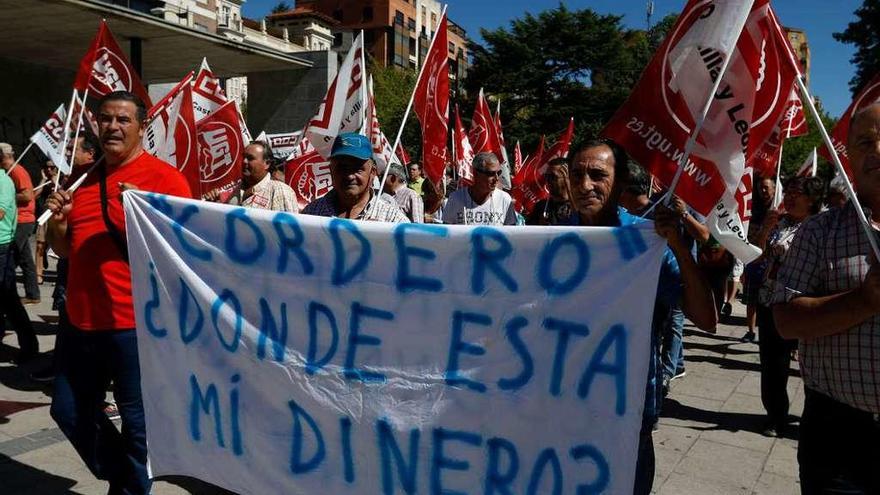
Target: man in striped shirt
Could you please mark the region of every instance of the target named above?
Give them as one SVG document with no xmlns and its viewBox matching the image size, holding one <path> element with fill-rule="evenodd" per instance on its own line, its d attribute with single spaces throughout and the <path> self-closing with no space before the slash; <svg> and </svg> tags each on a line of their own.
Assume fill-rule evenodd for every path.
<svg viewBox="0 0 880 495">
<path fill-rule="evenodd" d="M 801 421 L 798 458 L 802 493 L 880 493 L 880 341 L 880 270 L 853 202 L 849 201 L 843 207 L 833 208 L 806 221 L 797 233 L 777 275 L 771 299 L 778 330 L 782 337 L 799 339 L 801 368 L 805 386 L 805 405 Z M 852 116 L 848 138 L 847 151 L 860 200 L 876 237 L 880 218 L 880 104 L 875 103 Z"/>
</svg>

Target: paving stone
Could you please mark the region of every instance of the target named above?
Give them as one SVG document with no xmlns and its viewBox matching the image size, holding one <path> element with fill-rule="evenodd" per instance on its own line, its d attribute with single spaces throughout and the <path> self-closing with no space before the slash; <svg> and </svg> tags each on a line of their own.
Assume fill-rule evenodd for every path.
<svg viewBox="0 0 880 495">
<path fill-rule="evenodd" d="M 672 473 L 667 479 L 661 488 L 655 492 L 661 495 L 681 495 L 685 494 L 704 495 L 746 495 L 750 493 L 749 488 L 733 483 L 733 484 L 717 480 L 702 479 L 676 473 Z"/>
<path fill-rule="evenodd" d="M 677 393 L 719 401 L 726 401 L 736 388 L 737 383 L 695 376 L 677 380 L 674 389 Z"/>
<path fill-rule="evenodd" d="M 752 492 L 755 495 L 800 495 L 801 492 L 798 478 L 796 478 L 765 472 L 760 477 Z"/>
<path fill-rule="evenodd" d="M 767 455 L 751 450 L 713 442 L 700 438 L 674 469 L 674 473 L 685 475 L 698 479 L 729 484 L 734 490 L 745 489 L 749 491 L 760 475 Z"/>
<path fill-rule="evenodd" d="M 765 472 L 783 476 L 791 476 L 798 472 L 797 452 L 797 448 L 793 441 L 789 441 L 778 440 L 774 444 L 764 468 Z"/>
</svg>

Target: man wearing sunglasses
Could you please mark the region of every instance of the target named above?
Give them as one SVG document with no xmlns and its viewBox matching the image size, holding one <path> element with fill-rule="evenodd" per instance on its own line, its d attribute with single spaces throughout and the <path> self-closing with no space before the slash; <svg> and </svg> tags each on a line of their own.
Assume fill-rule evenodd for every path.
<svg viewBox="0 0 880 495">
<path fill-rule="evenodd" d="M 479 225 L 516 225 L 516 217 L 511 196 L 497 187 L 502 173 L 502 167 L 498 158 L 491 152 L 477 153 L 473 160 L 474 178 L 471 186 L 461 188 L 452 193 L 443 209 L 442 216 L 445 223 L 452 224 Z"/>
</svg>

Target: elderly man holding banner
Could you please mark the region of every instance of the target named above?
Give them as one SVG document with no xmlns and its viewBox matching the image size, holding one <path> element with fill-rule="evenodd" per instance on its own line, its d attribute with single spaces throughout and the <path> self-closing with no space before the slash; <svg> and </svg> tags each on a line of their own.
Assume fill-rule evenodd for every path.
<svg viewBox="0 0 880 495">
<path fill-rule="evenodd" d="M 655 459 L 651 433 L 658 418 L 662 399 L 661 388 L 659 336 L 668 312 L 665 308 L 676 306 L 680 298 L 682 309 L 698 328 L 709 330 L 715 326 L 718 318 L 711 289 L 701 273 L 682 234 L 681 215 L 661 205 L 655 212 L 655 226 L 658 234 L 667 239 L 668 247 L 661 268 L 651 332 L 651 350 L 649 356 L 648 378 L 635 479 L 634 494 L 649 494 L 653 483 Z M 627 154 L 619 145 L 609 140 L 587 141 L 581 148 L 570 155 L 569 187 L 575 210 L 568 223 L 572 225 L 588 227 L 609 227 L 629 225 L 641 221 L 619 207 L 620 196 L 629 174 Z"/>
<path fill-rule="evenodd" d="M 377 168 L 372 157 L 372 145 L 367 137 L 354 133 L 342 133 L 335 139 L 330 156 L 330 171 L 333 188 L 329 193 L 306 206 L 302 213 L 319 216 L 334 217 L 382 222 L 405 223 L 410 221 L 396 204 L 374 194 L 371 187 L 377 175 Z"/>
<path fill-rule="evenodd" d="M 776 277 L 775 289 L 771 299 L 777 328 L 782 338 L 799 338 L 800 362 L 805 388 L 805 404 L 801 420 L 798 458 L 803 493 L 880 493 L 880 387 L 880 368 L 876 357 L 880 354 L 880 268 L 858 214 L 855 200 L 851 199 L 844 206 L 828 210 L 805 221 L 796 235 Z M 880 104 L 875 103 L 857 112 L 850 122 L 847 151 L 860 200 L 872 225 L 871 234 L 877 236 L 880 223 Z"/>
</svg>

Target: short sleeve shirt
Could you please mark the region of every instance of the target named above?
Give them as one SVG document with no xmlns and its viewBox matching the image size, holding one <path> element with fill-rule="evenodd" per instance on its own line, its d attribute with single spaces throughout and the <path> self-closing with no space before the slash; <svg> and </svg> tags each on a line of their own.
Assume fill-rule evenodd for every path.
<svg viewBox="0 0 880 495">
<path fill-rule="evenodd" d="M 386 199 L 381 197 L 374 197 L 371 201 L 370 206 L 362 212 L 358 220 L 382 222 L 401 223 L 410 223 L 408 219 L 395 202 Z M 333 217 L 337 217 L 340 212 L 336 204 L 335 195 L 335 191 L 330 191 L 328 194 L 310 203 L 303 209 L 302 213 L 316 216 Z"/>
<path fill-rule="evenodd" d="M 851 291 L 861 286 L 868 271 L 871 249 L 868 238 L 860 222 L 854 205 L 850 202 L 841 208 L 834 208 L 806 220 L 796 234 L 776 276 L 770 304 L 787 303 L 798 297 L 820 297 Z M 838 401 L 860 410 L 880 415 L 880 316 L 876 315 L 845 331 L 834 335 L 807 340 L 801 340 L 799 344 L 799 360 L 805 385 Z"/>
<path fill-rule="evenodd" d="M 517 220 L 511 196 L 507 193 L 498 189 L 493 190 L 487 199 L 483 204 L 476 204 L 469 193 L 469 186 L 457 190 L 451 194 L 443 209 L 443 216 L 444 222 L 450 224 L 483 225 L 499 226 L 504 225 L 517 225 Z"/>
<path fill-rule="evenodd" d="M 0 208 L 6 213 L 0 223 L 0 245 L 5 245 L 11 243 L 14 239 L 17 222 L 17 208 L 15 198 L 15 186 L 4 170 L 0 169 Z"/>
<path fill-rule="evenodd" d="M 102 216 L 99 172 L 91 172 L 73 196 L 71 213 L 68 218 L 68 234 L 70 238 L 69 269 L 66 307 L 70 321 L 76 328 L 83 330 L 116 330 L 134 328 L 135 322 L 132 296 L 130 267 L 107 227 Z M 141 190 L 183 197 L 192 197 L 187 181 L 182 174 L 170 165 L 144 152 L 129 164 L 107 170 L 106 184 L 108 216 L 116 231 L 125 236 L 125 222 L 119 183 L 129 183 Z M 144 260 L 131 260 L 138 263 Z"/>
<path fill-rule="evenodd" d="M 26 189 L 33 189 L 33 184 L 30 175 L 22 165 L 18 164 L 11 169 L 9 176 L 12 180 L 15 187 L 16 194 Z M 36 203 L 33 197 L 26 205 L 18 207 L 18 224 L 36 222 L 35 212 L 36 208 Z"/>
</svg>

